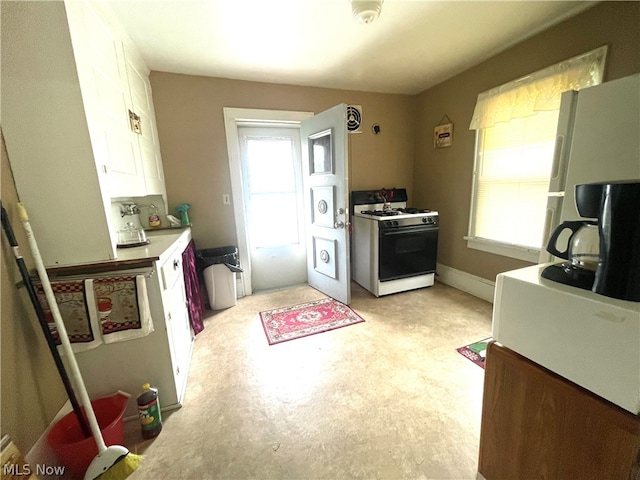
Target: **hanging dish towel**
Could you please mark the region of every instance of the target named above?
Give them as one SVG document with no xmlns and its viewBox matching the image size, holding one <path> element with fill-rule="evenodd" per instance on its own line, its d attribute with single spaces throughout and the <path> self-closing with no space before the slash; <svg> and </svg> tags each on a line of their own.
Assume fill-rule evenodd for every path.
<svg viewBox="0 0 640 480">
<path fill-rule="evenodd" d="M 139 338 L 149 335 L 154 330 L 148 300 L 145 276 L 140 274 L 135 276 L 127 276 L 87 279 L 87 304 L 94 306 L 90 309 L 90 316 L 96 318 L 100 326 L 100 330 L 104 343 L 111 343 Z"/>
<path fill-rule="evenodd" d="M 64 280 L 50 282 L 74 353 L 78 353 L 95 348 L 103 343 L 99 324 L 96 317 L 91 314 L 93 308 L 88 308 L 86 281 L 82 280 Z M 41 282 L 33 282 L 40 303 L 45 314 L 49 327 L 57 345 L 62 345 Z"/>
</svg>

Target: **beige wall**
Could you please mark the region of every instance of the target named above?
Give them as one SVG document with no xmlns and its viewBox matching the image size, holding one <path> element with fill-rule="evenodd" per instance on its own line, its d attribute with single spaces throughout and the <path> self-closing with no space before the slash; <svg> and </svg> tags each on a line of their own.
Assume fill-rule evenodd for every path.
<svg viewBox="0 0 640 480">
<path fill-rule="evenodd" d="M 640 71 L 640 2 L 604 2 L 578 16 L 564 22 L 419 95 L 417 99 L 416 141 L 414 177 L 414 203 L 436 209 L 440 212 L 441 224 L 438 259 L 440 263 L 493 281 L 498 273 L 528 265 L 527 263 L 467 248 L 463 236 L 467 235 L 474 157 L 475 133 L 468 129 L 478 93 L 602 45 L 609 44 L 605 81 L 623 77 Z M 454 142 L 451 148 L 434 150 L 432 138 L 433 129 L 445 114 L 454 122 Z"/>
<path fill-rule="evenodd" d="M 66 400 L 66 394 L 25 289 L 16 289 L 15 284 L 22 280 L 5 234 L 3 231 L 1 243 L 1 275 L 0 352 L 1 404 L 0 408 L 1 428 L 2 435 L 8 434 L 25 455 L 53 419 Z M 32 265 L 26 238 L 15 211 L 17 196 L 3 139 L 1 145 L 1 183 L 2 203 L 6 210 L 22 253 L 25 257 L 28 265 Z"/>
<path fill-rule="evenodd" d="M 387 187 L 407 187 L 410 192 L 413 185 L 413 121 L 415 114 L 412 96 L 381 94 L 239 81 L 156 72 L 152 72 L 151 79 L 169 201 L 171 211 L 180 203 L 191 203 L 190 218 L 193 224 L 193 235 L 198 248 L 237 245 L 232 206 L 222 205 L 222 193 L 231 193 L 231 187 L 224 124 L 223 108 L 227 107 L 320 112 L 340 103 L 362 105 L 363 113 L 362 133 L 350 135 L 351 190 Z M 381 133 L 374 136 L 370 127 L 377 122 L 381 126 Z"/>
<path fill-rule="evenodd" d="M 339 103 L 363 105 L 363 134 L 350 135 L 351 190 L 398 186 L 408 187 L 410 205 L 436 209 L 441 213 L 441 234 L 439 244 L 439 263 L 492 280 L 497 273 L 529 265 L 524 262 L 467 248 L 463 239 L 468 227 L 475 135 L 468 126 L 478 93 L 603 44 L 610 45 L 606 81 L 640 71 L 640 2 L 603 2 L 582 14 L 544 32 L 417 96 L 391 95 L 261 83 L 153 72 L 151 78 L 168 193 L 171 211 L 180 203 L 190 203 L 194 237 L 199 248 L 236 244 L 233 207 L 222 205 L 222 193 L 231 193 L 231 188 L 222 107 L 309 111 L 317 113 Z M 446 114 L 454 123 L 454 144 L 451 148 L 434 150 L 432 141 L 433 129 Z M 376 137 L 370 132 L 373 123 L 380 123 L 382 133 Z"/>
</svg>

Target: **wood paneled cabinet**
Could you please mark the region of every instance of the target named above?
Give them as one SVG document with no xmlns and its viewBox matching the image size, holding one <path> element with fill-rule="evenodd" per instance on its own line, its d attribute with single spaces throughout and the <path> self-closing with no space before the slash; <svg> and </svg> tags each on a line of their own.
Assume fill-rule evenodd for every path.
<svg viewBox="0 0 640 480">
<path fill-rule="evenodd" d="M 487 480 L 563 479 L 623 480 L 640 480 L 640 422 L 638 417 L 494 342 L 487 349 L 478 472 Z"/>
</svg>

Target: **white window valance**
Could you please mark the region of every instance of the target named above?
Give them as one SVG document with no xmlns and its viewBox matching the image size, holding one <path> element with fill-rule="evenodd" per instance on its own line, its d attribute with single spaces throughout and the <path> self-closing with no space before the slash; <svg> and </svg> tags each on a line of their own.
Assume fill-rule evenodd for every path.
<svg viewBox="0 0 640 480">
<path fill-rule="evenodd" d="M 470 126 L 471 131 L 490 127 L 501 122 L 507 122 L 516 118 L 523 118 L 534 114 L 539 111 L 558 110 L 560 106 L 561 93 L 568 90 L 577 90 L 602 83 L 607 50 L 607 46 L 603 46 L 594 50 L 572 58 L 479 94 Z"/>
</svg>

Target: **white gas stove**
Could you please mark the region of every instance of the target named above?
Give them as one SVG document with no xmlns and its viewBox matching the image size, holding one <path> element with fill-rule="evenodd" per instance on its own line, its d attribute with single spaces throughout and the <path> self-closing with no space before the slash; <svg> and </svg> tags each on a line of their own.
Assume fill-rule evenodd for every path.
<svg viewBox="0 0 640 480">
<path fill-rule="evenodd" d="M 438 212 L 425 209 L 407 207 L 407 198 L 406 189 L 352 191 L 353 223 L 353 277 L 355 281 L 377 296 L 430 286 L 434 284 L 439 224 Z"/>
</svg>

